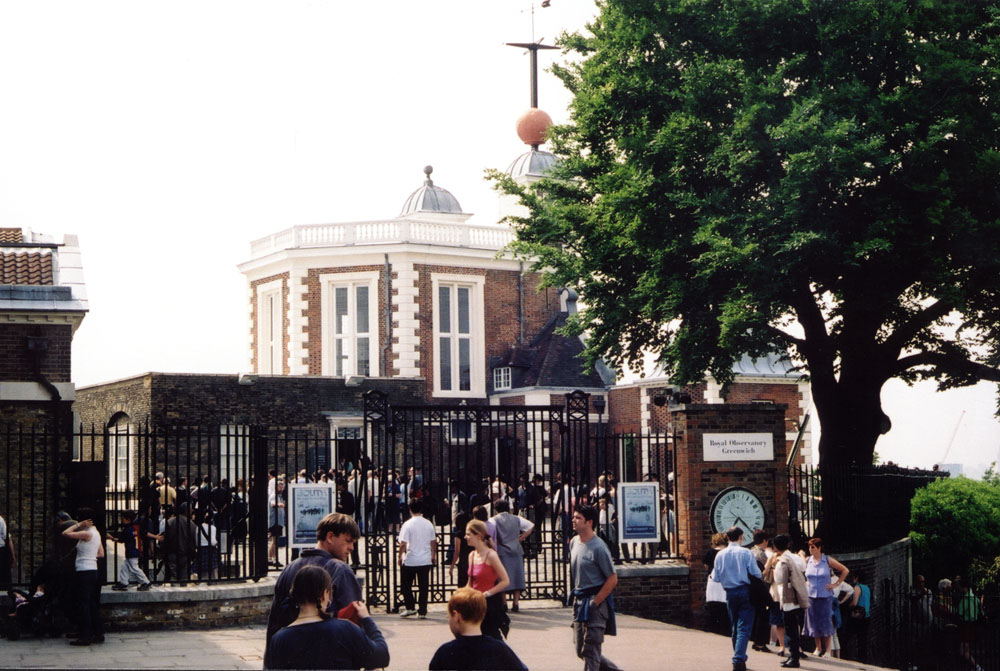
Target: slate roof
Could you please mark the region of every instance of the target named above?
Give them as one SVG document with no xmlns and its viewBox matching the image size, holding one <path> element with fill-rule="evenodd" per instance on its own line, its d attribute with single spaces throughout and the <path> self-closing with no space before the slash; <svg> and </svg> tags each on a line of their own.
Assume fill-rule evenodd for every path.
<svg viewBox="0 0 1000 671">
<path fill-rule="evenodd" d="M 600 388 L 606 386 L 601 376 L 592 368 L 584 372 L 582 354 L 584 348 L 579 338 L 560 335 L 555 331 L 566 323 L 568 313 L 560 313 L 552 317 L 528 345 L 511 348 L 503 357 L 493 363 L 493 368 L 511 366 L 511 388 L 546 387 Z"/>
</svg>

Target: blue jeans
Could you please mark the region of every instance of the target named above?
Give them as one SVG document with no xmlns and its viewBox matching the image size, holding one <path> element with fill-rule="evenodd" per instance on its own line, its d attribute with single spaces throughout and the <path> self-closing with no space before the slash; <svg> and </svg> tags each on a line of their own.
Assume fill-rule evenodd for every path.
<svg viewBox="0 0 1000 671">
<path fill-rule="evenodd" d="M 749 591 L 749 586 L 745 585 L 732 589 L 726 589 L 727 606 L 732 626 L 732 639 L 734 654 L 732 660 L 734 664 L 746 662 L 747 656 L 746 651 L 754 620 L 754 608 L 750 602 Z"/>
</svg>

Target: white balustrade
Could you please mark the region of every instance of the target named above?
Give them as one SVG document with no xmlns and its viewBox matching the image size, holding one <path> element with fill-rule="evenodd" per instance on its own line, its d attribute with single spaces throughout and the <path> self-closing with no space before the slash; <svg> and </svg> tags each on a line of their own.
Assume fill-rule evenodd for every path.
<svg viewBox="0 0 1000 671">
<path fill-rule="evenodd" d="M 514 239 L 513 232 L 507 226 L 406 220 L 390 220 L 297 226 L 251 242 L 251 257 L 257 258 L 286 249 L 297 248 L 398 243 L 412 243 L 494 250 L 500 250 Z"/>
</svg>

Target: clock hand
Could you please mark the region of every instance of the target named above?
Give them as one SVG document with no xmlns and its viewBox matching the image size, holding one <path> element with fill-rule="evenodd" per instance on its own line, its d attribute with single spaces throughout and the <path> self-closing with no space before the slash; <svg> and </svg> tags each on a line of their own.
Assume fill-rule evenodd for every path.
<svg viewBox="0 0 1000 671">
<path fill-rule="evenodd" d="M 737 516 L 736 516 L 734 521 L 740 523 L 740 525 L 744 527 L 745 528 L 749 528 L 749 526 L 741 517 Z"/>
</svg>

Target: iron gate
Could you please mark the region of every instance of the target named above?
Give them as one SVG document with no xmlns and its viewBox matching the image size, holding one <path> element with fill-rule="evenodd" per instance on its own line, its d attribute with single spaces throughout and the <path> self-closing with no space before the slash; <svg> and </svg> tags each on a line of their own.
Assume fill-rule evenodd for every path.
<svg viewBox="0 0 1000 671">
<path fill-rule="evenodd" d="M 373 391 L 365 395 L 364 422 L 365 455 L 361 464 L 366 477 L 360 488 L 365 506 L 360 518 L 364 531 L 364 560 L 369 604 L 395 612 L 402 606 L 401 572 L 397 562 L 396 509 L 386 491 L 393 491 L 396 482 L 411 483 L 418 476 L 425 509 L 438 530 L 438 547 L 446 550 L 452 541 L 450 509 L 447 500 L 449 482 L 454 481 L 472 504 L 474 493 L 485 499 L 490 516 L 494 495 L 502 491 L 516 498 L 520 483 L 532 481 L 537 474 L 547 486 L 566 483 L 579 499 L 597 487 L 599 476 L 635 478 L 639 473 L 672 468 L 671 448 L 667 436 L 607 435 L 600 423 L 590 422 L 594 410 L 589 394 L 579 391 L 564 395 L 564 406 L 392 405 L 386 395 Z M 551 499 L 544 514 L 535 521 L 535 530 L 525 543 L 525 589 L 520 598 L 565 600 L 568 594 L 568 565 L 567 548 L 569 515 L 560 515 Z M 664 541 L 659 547 L 635 549 L 631 560 L 645 561 L 657 556 L 675 556 L 678 546 L 672 506 L 673 483 L 666 470 L 659 472 L 664 504 Z M 447 571 L 442 551 L 432 570 L 429 602 L 445 602 L 458 581 Z M 406 483 L 400 495 L 400 521 L 405 518 Z M 606 529 L 607 537 L 614 537 L 613 529 Z M 629 561 L 628 548 L 624 548 L 623 556 Z"/>
</svg>

